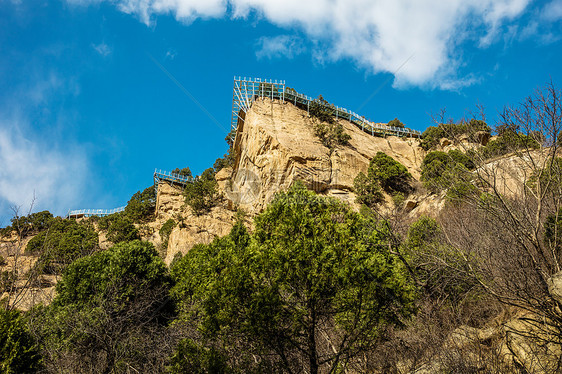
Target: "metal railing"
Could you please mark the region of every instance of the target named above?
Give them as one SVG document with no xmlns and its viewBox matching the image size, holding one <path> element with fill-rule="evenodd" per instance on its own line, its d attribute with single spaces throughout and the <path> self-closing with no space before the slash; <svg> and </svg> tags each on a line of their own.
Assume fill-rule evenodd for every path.
<svg viewBox="0 0 562 374">
<path fill-rule="evenodd" d="M 88 217 L 93 216 L 105 216 L 110 215 L 116 213 L 122 212 L 125 210 L 125 206 L 112 209 L 90 209 L 74 210 L 70 210 L 67 215 L 67 218 Z"/>
<path fill-rule="evenodd" d="M 163 180 L 166 181 L 183 185 L 185 185 L 193 182 L 193 178 L 189 176 L 185 176 L 158 169 L 155 169 L 153 177 L 155 186 L 157 187 L 159 182 Z"/>
<path fill-rule="evenodd" d="M 329 111 L 336 119 L 341 118 L 349 121 L 354 124 L 365 132 L 374 135 L 391 135 L 411 137 L 421 137 L 420 131 L 407 128 L 395 127 L 373 122 L 358 114 L 345 108 L 339 107 L 297 92 L 293 89 L 287 89 L 284 80 L 263 80 L 259 78 L 234 77 L 233 102 L 231 128 L 236 128 L 239 120 L 244 121 L 245 114 L 250 108 L 253 102 L 258 98 L 265 97 L 291 103 L 304 109 L 309 113 L 311 104 L 320 106 L 325 110 Z"/>
</svg>

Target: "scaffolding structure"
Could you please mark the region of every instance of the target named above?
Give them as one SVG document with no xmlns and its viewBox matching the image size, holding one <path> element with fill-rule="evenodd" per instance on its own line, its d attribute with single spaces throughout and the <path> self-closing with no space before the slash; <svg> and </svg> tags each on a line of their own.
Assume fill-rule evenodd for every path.
<svg viewBox="0 0 562 374">
<path fill-rule="evenodd" d="M 403 137 L 421 137 L 421 132 L 413 129 L 390 126 L 373 122 L 358 114 L 345 108 L 339 107 L 328 103 L 320 99 L 314 99 L 287 87 L 284 80 L 271 80 L 256 78 L 234 77 L 233 100 L 231 124 L 231 128 L 234 129 L 238 127 L 238 121 L 244 121 L 245 115 L 255 100 L 259 98 L 269 98 L 272 100 L 279 100 L 284 103 L 287 102 L 306 110 L 310 113 L 311 104 L 320 106 L 325 110 L 329 112 L 337 119 L 341 118 L 347 120 L 360 128 L 365 132 L 373 136 L 382 136 L 393 135 Z"/>
<path fill-rule="evenodd" d="M 177 184 L 183 186 L 193 182 L 193 178 L 190 176 L 186 176 L 177 174 L 163 170 L 155 169 L 153 176 L 155 188 L 157 189 L 158 185 L 161 181 L 166 181 L 171 183 L 172 185 Z"/>
</svg>

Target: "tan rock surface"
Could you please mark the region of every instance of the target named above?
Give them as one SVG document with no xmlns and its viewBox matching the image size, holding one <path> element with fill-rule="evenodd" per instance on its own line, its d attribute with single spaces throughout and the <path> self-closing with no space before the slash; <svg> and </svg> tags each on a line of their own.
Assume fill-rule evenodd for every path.
<svg viewBox="0 0 562 374">
<path fill-rule="evenodd" d="M 381 138 L 371 136 L 347 121 L 340 121 L 351 138 L 349 146 L 338 146 L 332 152 L 319 141 L 313 130 L 313 119 L 304 111 L 297 108 L 291 104 L 265 99 L 256 101 L 246 115 L 245 123 L 239 129 L 235 143 L 237 157 L 230 185 L 225 184 L 225 196 L 230 200 L 251 214 L 259 213 L 272 199 L 275 193 L 286 189 L 297 180 L 302 180 L 315 191 L 330 195 L 339 195 L 345 200 L 352 201 L 353 181 L 359 172 L 366 172 L 370 159 L 379 151 L 385 152 L 406 166 L 415 178 L 419 178 L 421 163 L 425 153 L 420 147 L 417 139 L 402 139 L 395 137 Z"/>
<path fill-rule="evenodd" d="M 185 253 L 197 244 L 208 244 L 215 238 L 228 234 L 234 223 L 235 212 L 227 209 L 221 203 L 208 213 L 197 216 L 184 203 L 184 199 L 181 188 L 164 182 L 159 185 L 157 197 L 156 212 L 156 220 L 140 228 L 144 239 L 152 242 L 162 255 L 166 264 L 170 264 L 177 252 Z M 170 218 L 175 220 L 176 224 L 169 236 L 166 248 L 162 248 L 163 242 L 159 232 L 163 224 Z M 222 173 L 228 175 L 228 170 Z M 226 175 L 222 180 L 228 179 Z"/>
</svg>

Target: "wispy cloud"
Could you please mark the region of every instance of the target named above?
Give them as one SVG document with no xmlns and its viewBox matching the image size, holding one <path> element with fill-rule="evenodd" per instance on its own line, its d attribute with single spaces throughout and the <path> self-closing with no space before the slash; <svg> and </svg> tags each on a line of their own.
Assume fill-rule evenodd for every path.
<svg viewBox="0 0 562 374">
<path fill-rule="evenodd" d="M 472 80 L 458 75 L 460 70 L 450 69 L 451 65 L 460 66 L 461 46 L 465 43 L 471 43 L 480 48 L 487 48 L 492 44 L 502 40 L 508 26 L 524 13 L 531 0 L 475 0 L 471 1 L 455 0 L 446 1 L 440 0 L 374 0 L 370 1 L 358 0 L 180 0 L 111 0 L 121 11 L 135 15 L 147 25 L 153 23 L 157 15 L 172 14 L 181 22 L 189 23 L 198 18 L 218 18 L 227 16 L 235 18 L 257 17 L 287 29 L 298 29 L 311 40 L 320 43 L 323 51 L 313 50 L 311 54 L 317 59 L 324 61 L 347 59 L 353 60 L 360 66 L 373 73 L 384 72 L 393 73 L 399 65 L 414 53 L 413 59 L 395 74 L 394 85 L 398 87 L 419 86 L 448 88 L 455 79 L 464 84 Z M 284 35 L 274 38 L 265 38 L 258 40 L 257 57 L 293 56 L 301 52 L 302 46 L 293 43 L 289 37 Z M 78 0 L 83 4 L 89 0 Z M 553 7 L 557 9 L 558 1 Z M 101 0 L 90 0 L 96 3 Z"/>
<path fill-rule="evenodd" d="M 303 40 L 298 37 L 286 35 L 280 35 L 273 37 L 261 37 L 257 42 L 256 58 L 278 58 L 282 57 L 291 59 L 305 51 Z"/>
<path fill-rule="evenodd" d="M 25 212 L 34 201 L 34 210 L 48 209 L 58 214 L 62 214 L 79 199 L 79 193 L 85 186 L 86 176 L 88 168 L 85 156 L 75 149 L 58 149 L 52 144 L 47 141 L 34 138 L 28 125 L 17 120 L 10 120 L 0 119 L 0 175 L 0 206 L 13 206 L 20 207 Z"/>
<path fill-rule="evenodd" d="M 104 57 L 108 56 L 112 52 L 110 47 L 106 44 L 102 42 L 102 43 L 95 45 L 96 44 L 92 44 L 93 49 L 102 56 Z"/>
<path fill-rule="evenodd" d="M 543 19 L 553 22 L 562 19 L 562 0 L 553 0 L 544 7 L 541 13 Z"/>
</svg>

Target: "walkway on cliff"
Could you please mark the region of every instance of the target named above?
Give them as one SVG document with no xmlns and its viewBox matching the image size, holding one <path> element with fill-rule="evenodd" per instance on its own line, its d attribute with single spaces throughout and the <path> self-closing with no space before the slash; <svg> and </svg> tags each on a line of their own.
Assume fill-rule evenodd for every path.
<svg viewBox="0 0 562 374">
<path fill-rule="evenodd" d="M 314 99 L 298 92 L 290 87 L 287 87 L 284 80 L 264 80 L 257 78 L 235 77 L 234 80 L 231 128 L 234 129 L 238 127 L 238 121 L 244 121 L 245 115 L 255 100 L 259 98 L 269 98 L 291 103 L 300 108 L 305 109 L 310 113 L 310 107 L 314 105 L 322 107 L 322 109 L 332 114 L 336 119 L 341 118 L 347 120 L 363 130 L 365 132 L 373 136 L 382 136 L 393 135 L 403 137 L 421 137 L 420 131 L 407 128 L 395 127 L 369 121 L 364 117 L 347 109 L 336 106 L 320 99 Z"/>
</svg>

